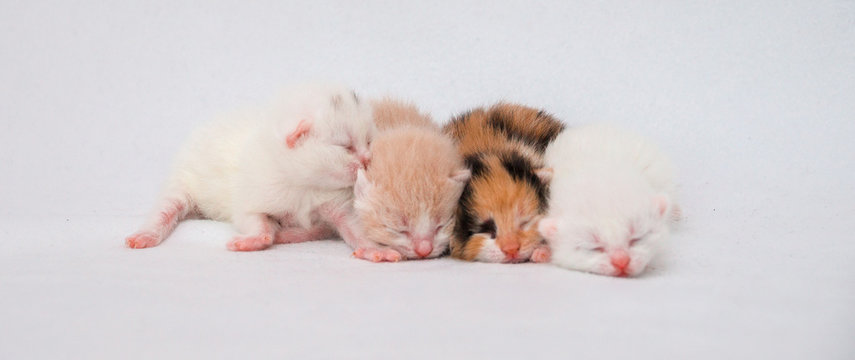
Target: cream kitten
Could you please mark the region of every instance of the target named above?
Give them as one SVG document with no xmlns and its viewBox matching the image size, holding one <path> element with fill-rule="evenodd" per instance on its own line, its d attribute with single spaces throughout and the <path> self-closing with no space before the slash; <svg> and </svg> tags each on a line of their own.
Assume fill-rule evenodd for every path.
<svg viewBox="0 0 855 360">
<path fill-rule="evenodd" d="M 380 130 L 371 146 L 372 160 L 367 170 L 358 172 L 355 188 L 355 200 L 354 204 L 366 245 L 356 249 L 355 256 L 374 261 L 396 261 L 402 259 L 428 258 L 440 256 L 446 251 L 454 226 L 453 213 L 465 182 L 469 177 L 469 171 L 464 168 L 463 161 L 451 139 L 444 135 L 428 116 L 421 114 L 415 106 L 391 100 L 384 100 L 373 103 L 375 120 Z"/>
<path fill-rule="evenodd" d="M 303 85 L 290 90 L 268 108 L 231 117 L 198 129 L 190 138 L 180 153 L 155 213 L 139 231 L 125 239 L 130 248 L 142 248 L 156 246 L 170 234 L 183 218 L 194 216 L 232 222 L 240 233 L 226 244 L 230 250 L 243 251 L 259 250 L 269 247 L 275 240 L 282 243 L 304 241 L 331 234 L 324 229 L 331 223 L 347 242 L 355 244 L 358 240 L 351 228 L 352 186 L 356 178 L 356 172 L 370 160 L 369 143 L 375 132 L 370 106 L 345 87 L 325 85 Z"/>
<path fill-rule="evenodd" d="M 555 170 L 551 185 L 552 196 L 548 216 L 539 222 L 538 229 L 552 248 L 552 263 L 562 267 L 613 276 L 635 276 L 643 271 L 669 235 L 671 223 L 679 217 L 679 208 L 675 202 L 675 186 L 672 180 L 672 167 L 667 158 L 651 143 L 637 135 L 610 125 L 589 125 L 565 130 L 547 149 L 544 160 Z"/>
</svg>

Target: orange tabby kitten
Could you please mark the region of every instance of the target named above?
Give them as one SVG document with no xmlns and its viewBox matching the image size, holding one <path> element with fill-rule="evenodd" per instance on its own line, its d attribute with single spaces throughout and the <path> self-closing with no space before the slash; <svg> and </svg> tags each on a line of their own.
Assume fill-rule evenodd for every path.
<svg viewBox="0 0 855 360">
<path fill-rule="evenodd" d="M 462 159 L 454 144 L 427 115 L 422 114 L 415 106 L 397 101 L 386 99 L 373 102 L 375 122 L 379 130 L 371 145 L 372 160 L 366 170 L 357 172 L 354 206 L 361 224 L 363 237 L 370 245 L 355 249 L 354 255 L 372 261 L 394 261 L 405 259 L 432 258 L 443 254 L 446 250 L 454 228 L 453 213 L 462 190 L 471 173 L 464 167 Z"/>
</svg>

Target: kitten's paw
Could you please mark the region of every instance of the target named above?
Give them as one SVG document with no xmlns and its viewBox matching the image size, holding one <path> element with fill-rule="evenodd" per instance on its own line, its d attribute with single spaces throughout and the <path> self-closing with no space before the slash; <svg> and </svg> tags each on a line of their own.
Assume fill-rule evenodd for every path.
<svg viewBox="0 0 855 360">
<path fill-rule="evenodd" d="M 156 233 L 147 231 L 142 231 L 128 236 L 125 240 L 126 245 L 130 248 L 139 249 L 144 248 L 153 247 L 159 244 L 161 239 Z"/>
<path fill-rule="evenodd" d="M 353 253 L 354 256 L 358 258 L 374 262 L 381 262 L 385 261 L 392 262 L 396 262 L 402 260 L 402 255 L 398 252 L 392 249 L 359 248 L 357 248 Z"/>
<path fill-rule="evenodd" d="M 272 245 L 273 241 L 272 236 L 268 234 L 261 234 L 263 235 L 236 236 L 227 243 L 227 248 L 232 251 L 254 251 L 266 249 Z"/>
<path fill-rule="evenodd" d="M 534 249 L 530 258 L 531 261 L 537 263 L 546 263 L 550 261 L 551 257 L 551 249 L 547 246 L 541 246 Z"/>
</svg>

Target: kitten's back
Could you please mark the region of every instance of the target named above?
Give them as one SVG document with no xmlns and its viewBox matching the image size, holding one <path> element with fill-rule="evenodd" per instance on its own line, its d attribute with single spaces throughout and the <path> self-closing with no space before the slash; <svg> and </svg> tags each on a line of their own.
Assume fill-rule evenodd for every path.
<svg viewBox="0 0 855 360">
<path fill-rule="evenodd" d="M 499 103 L 488 108 L 479 108 L 473 109 L 455 118 L 445 126 L 445 131 L 461 143 L 462 151 L 466 153 L 493 148 L 499 144 L 508 142 L 528 147 L 539 153 L 543 153 L 549 143 L 564 129 L 564 125 L 551 115 L 542 110 L 516 104 L 504 103 Z"/>
<path fill-rule="evenodd" d="M 418 107 L 411 103 L 389 98 L 372 101 L 373 113 L 375 124 L 380 131 L 402 126 L 423 127 L 434 129 L 440 129 L 431 119 L 430 116 L 419 111 Z"/>
<path fill-rule="evenodd" d="M 592 124 L 571 129 L 560 135 L 550 146 L 545 155 L 546 162 L 555 169 L 555 173 L 568 174 L 584 173 L 588 169 L 614 169 L 614 171 L 626 171 L 631 170 L 643 176 L 650 184 L 653 189 L 673 195 L 675 191 L 673 181 L 673 167 L 670 161 L 655 144 L 642 136 L 635 133 L 610 124 Z"/>
</svg>

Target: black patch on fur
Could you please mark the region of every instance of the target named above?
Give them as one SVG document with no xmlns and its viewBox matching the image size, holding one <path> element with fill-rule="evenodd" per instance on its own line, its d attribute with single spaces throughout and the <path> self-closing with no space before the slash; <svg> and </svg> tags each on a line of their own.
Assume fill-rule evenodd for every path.
<svg viewBox="0 0 855 360">
<path fill-rule="evenodd" d="M 472 112 L 471 110 L 470 110 L 453 117 L 445 126 L 446 132 L 457 138 L 462 134 L 458 134 L 458 129 L 461 125 L 467 121 Z"/>
<path fill-rule="evenodd" d="M 541 153 L 543 153 L 548 145 L 550 143 L 564 130 L 565 126 L 553 116 L 542 110 L 538 110 L 537 117 L 538 121 L 546 123 L 549 125 L 542 136 L 537 140 L 536 149 Z"/>
<path fill-rule="evenodd" d="M 463 122 L 472 114 L 472 110 L 468 110 L 458 115 L 452 119 L 452 122 Z"/>
<path fill-rule="evenodd" d="M 515 120 L 507 117 L 499 111 L 490 111 L 487 121 L 488 126 L 494 131 L 511 140 L 517 141 L 533 147 L 538 147 L 538 140 L 534 136 L 530 136 L 516 129 L 513 123 Z"/>
<path fill-rule="evenodd" d="M 500 111 L 494 110 L 490 112 L 487 123 L 493 130 L 509 139 L 518 141 L 535 148 L 538 152 L 543 153 L 548 145 L 563 130 L 564 125 L 543 110 L 538 111 L 534 122 L 543 123 L 542 130 L 544 133 L 535 135 L 533 130 L 529 129 L 530 134 L 523 130 L 525 127 L 535 128 L 535 126 L 528 124 L 520 124 L 521 120 L 508 117 Z"/>
<path fill-rule="evenodd" d="M 490 127 L 495 131 L 504 134 L 509 137 L 521 140 L 524 140 L 520 134 L 514 131 L 511 124 L 512 120 L 507 118 L 502 114 L 498 111 L 491 111 L 488 118 L 487 122 Z"/>
<path fill-rule="evenodd" d="M 487 166 L 484 162 L 481 154 L 471 154 L 464 157 L 464 162 L 465 166 L 469 168 L 471 172 L 471 179 L 480 177 L 484 175 L 487 171 Z"/>
<path fill-rule="evenodd" d="M 481 224 L 480 224 L 479 228 L 478 233 L 486 233 L 490 234 L 491 238 L 496 238 L 497 230 L 495 222 L 492 218 L 491 218 L 486 221 Z"/>
<path fill-rule="evenodd" d="M 541 212 L 545 211 L 547 207 L 549 194 L 547 185 L 542 182 L 535 172 L 533 164 L 527 159 L 521 155 L 515 152 L 502 154 L 501 159 L 502 165 L 515 181 L 522 182 L 526 184 L 535 191 L 538 199 L 538 207 Z"/>
<path fill-rule="evenodd" d="M 459 205 L 456 211 L 456 221 L 454 231 L 455 238 L 464 244 L 468 241 L 469 237 L 473 232 L 472 231 L 474 220 L 470 213 L 472 193 L 471 182 L 467 182 L 464 188 L 459 201 Z"/>
</svg>

